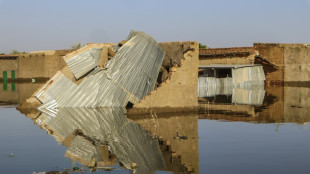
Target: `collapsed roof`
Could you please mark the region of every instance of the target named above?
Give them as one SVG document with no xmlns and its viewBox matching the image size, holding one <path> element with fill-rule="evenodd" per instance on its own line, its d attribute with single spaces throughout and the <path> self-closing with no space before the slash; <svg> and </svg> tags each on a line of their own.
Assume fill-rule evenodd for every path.
<svg viewBox="0 0 310 174">
<path fill-rule="evenodd" d="M 125 107 L 129 102 L 134 103 L 138 102 L 151 91 L 154 89 L 158 74 L 162 64 L 165 55 L 164 51 L 156 41 L 148 35 L 142 32 L 136 32 L 132 31 L 129 36 L 126 43 L 117 49 L 115 56 L 110 60 L 104 68 L 97 66 L 102 48 L 95 48 L 87 49 L 71 57 L 66 57 L 65 60 L 76 80 L 84 78 L 82 82 L 78 84 L 71 80 L 60 71 L 55 74 L 39 91 L 35 96 L 42 104 L 38 109 L 49 112 L 55 112 L 55 108 L 68 107 L 86 107 L 90 108 L 105 107 Z"/>
</svg>

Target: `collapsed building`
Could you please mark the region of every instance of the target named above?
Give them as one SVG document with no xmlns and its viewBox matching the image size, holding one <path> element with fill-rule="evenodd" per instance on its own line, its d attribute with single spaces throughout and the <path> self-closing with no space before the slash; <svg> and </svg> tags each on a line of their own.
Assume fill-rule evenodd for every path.
<svg viewBox="0 0 310 174">
<path fill-rule="evenodd" d="M 57 141 L 68 147 L 67 156 L 87 166 L 109 165 L 119 162 L 126 168 L 135 170 L 138 174 L 160 169 L 166 167 L 173 167 L 174 164 L 170 164 L 171 154 L 179 164 L 178 170 L 198 171 L 197 163 L 186 160 L 186 165 L 180 159 L 180 155 L 176 155 L 175 151 L 171 151 L 169 142 L 158 141 L 155 133 L 151 135 L 137 124 L 126 118 L 123 114 L 129 114 L 125 108 L 130 108 L 131 114 L 152 109 L 165 110 L 172 107 L 177 111 L 196 110 L 198 106 L 197 95 L 197 88 L 198 80 L 197 75 L 199 50 L 197 42 L 172 42 L 158 43 L 145 33 L 132 31 L 126 40 L 118 44 L 90 44 L 80 49 L 67 54 L 64 58 L 66 66 L 58 72 L 48 81 L 35 92 L 32 96 L 19 106 L 20 110 L 37 107 L 41 113 L 27 114 L 37 124 L 55 137 Z M 133 167 L 133 163 L 137 163 L 138 167 Z M 166 149 L 162 154 L 161 149 Z M 195 94 L 184 96 L 189 93 Z M 130 151 L 126 151 L 129 147 Z"/>
<path fill-rule="evenodd" d="M 86 107 L 90 108 L 115 106 L 119 107 L 134 106 L 133 110 L 142 110 L 152 108 L 176 108 L 193 110 L 198 107 L 197 94 L 197 85 L 198 81 L 197 76 L 199 48 L 197 42 L 168 42 L 158 44 L 153 38 L 142 32 L 136 32 L 132 31 L 126 40 L 119 44 L 90 44 L 80 49 L 70 53 L 63 57 L 67 65 L 63 69 L 59 71 L 45 84 L 36 91 L 34 95 L 21 104 L 19 108 L 33 108 L 37 107 L 48 112 L 55 112 L 54 109 L 62 107 Z M 179 95 L 177 94 L 184 94 L 189 92 L 194 94 L 189 96 Z"/>
</svg>

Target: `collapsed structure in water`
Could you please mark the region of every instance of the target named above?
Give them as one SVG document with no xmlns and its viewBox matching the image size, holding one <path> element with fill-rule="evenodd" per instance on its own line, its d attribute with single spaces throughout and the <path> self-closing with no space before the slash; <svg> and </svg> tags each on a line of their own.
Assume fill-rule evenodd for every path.
<svg viewBox="0 0 310 174">
<path fill-rule="evenodd" d="M 134 105 L 135 109 L 164 108 L 188 108 L 192 109 L 197 108 L 198 104 L 197 99 L 197 78 L 199 49 L 197 42 L 177 42 L 157 43 L 153 38 L 142 32 L 136 32 L 132 31 L 129 35 L 127 39 L 119 44 L 90 44 L 76 51 L 67 54 L 64 58 L 67 65 L 59 71 L 31 97 L 19 107 L 22 108 L 37 107 L 42 111 L 56 114 L 58 108 L 69 107 L 101 108 L 104 107 L 126 107 Z M 184 97 L 189 99 L 182 103 L 183 97 L 175 94 L 180 93 L 190 92 L 195 95 Z"/>
</svg>

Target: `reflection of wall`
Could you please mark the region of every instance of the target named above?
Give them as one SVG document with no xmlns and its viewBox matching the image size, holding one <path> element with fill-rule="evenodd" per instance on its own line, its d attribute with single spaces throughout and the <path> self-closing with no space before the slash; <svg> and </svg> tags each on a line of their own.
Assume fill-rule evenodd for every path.
<svg viewBox="0 0 310 174">
<path fill-rule="evenodd" d="M 34 91 L 42 85 L 42 83 L 8 83 L 7 86 L 7 90 L 4 90 L 3 87 L 4 83 L 0 83 L 0 101 L 3 102 L 14 104 L 19 104 L 23 102 L 32 95 Z M 15 85 L 15 91 L 14 89 L 13 85 Z"/>
<path fill-rule="evenodd" d="M 217 119 L 221 119 L 233 121 L 257 122 L 260 123 L 295 123 L 302 124 L 306 122 L 310 122 L 310 88 L 300 87 L 292 87 L 287 86 L 283 87 L 270 87 L 266 88 L 266 93 L 264 102 L 262 107 L 249 106 L 243 105 L 225 105 L 210 103 L 206 101 L 200 101 L 200 118 Z"/>
<path fill-rule="evenodd" d="M 129 115 L 128 117 L 134 120 L 134 122 L 138 123 L 145 129 L 151 132 L 151 134 L 155 135 L 164 139 L 166 143 L 171 145 L 171 150 L 175 152 L 176 154 L 181 156 L 181 160 L 182 164 L 186 166 L 190 171 L 194 171 L 194 173 L 199 173 L 199 162 L 198 139 L 198 118 L 196 113 L 188 114 L 183 114 L 185 113 L 180 114 L 176 113 L 174 115 L 154 114 L 155 113 L 148 115 Z M 175 139 L 178 131 L 180 136 L 187 136 L 187 140 L 179 139 Z"/>
<path fill-rule="evenodd" d="M 284 92 L 283 87 L 269 87 L 267 88 L 266 89 L 266 93 L 265 100 L 263 106 L 264 109 L 261 110 L 261 112 L 259 112 L 258 122 L 268 122 L 272 123 L 277 122 L 283 122 L 284 116 Z"/>
<path fill-rule="evenodd" d="M 310 88 L 292 87 L 284 87 L 284 94 L 285 98 L 284 103 L 284 121 L 287 122 L 294 122 L 299 123 L 310 122 Z"/>
<path fill-rule="evenodd" d="M 200 101 L 200 114 L 201 114 L 200 118 L 204 118 L 220 120 L 222 119 L 226 120 L 235 121 L 254 122 L 265 123 L 283 122 L 284 118 L 284 102 L 283 98 L 284 96 L 283 91 L 283 87 L 269 87 L 265 89 L 266 91 L 264 101 L 261 106 L 242 105 L 238 105 L 219 104 L 209 103 L 206 101 Z M 244 97 L 246 98 L 246 94 Z"/>
<path fill-rule="evenodd" d="M 15 85 L 15 91 L 12 87 L 12 84 L 10 83 L 4 84 L 6 83 L 0 83 L 0 102 L 3 102 L 11 104 L 17 104 L 19 100 L 19 92 L 18 94 L 19 86 L 17 85 Z M 4 85 L 6 85 L 6 90 L 4 86 Z"/>
</svg>

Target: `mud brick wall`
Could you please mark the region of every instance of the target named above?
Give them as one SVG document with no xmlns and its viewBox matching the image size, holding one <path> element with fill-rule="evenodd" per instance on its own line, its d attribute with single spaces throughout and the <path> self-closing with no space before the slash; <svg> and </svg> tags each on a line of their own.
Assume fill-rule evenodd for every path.
<svg viewBox="0 0 310 174">
<path fill-rule="evenodd" d="M 280 46 L 285 49 L 284 50 L 284 62 L 285 66 L 284 81 L 287 82 L 309 82 L 310 80 L 310 46 L 306 44 L 281 44 Z"/>
<path fill-rule="evenodd" d="M 137 104 L 135 104 L 133 110 L 138 109 L 161 108 L 168 108 L 193 109 L 197 109 L 198 105 L 198 92 L 197 88 L 198 84 L 198 76 L 199 52 L 199 47 L 197 42 L 190 42 L 190 47 L 184 55 L 184 59 L 181 60 L 181 67 L 175 68 L 177 67 L 172 67 L 170 73 L 171 73 L 171 77 L 161 84 L 161 86 L 156 89 L 143 99 Z M 180 42 L 176 42 L 176 45 L 179 45 Z"/>
<path fill-rule="evenodd" d="M 24 54 L 20 55 L 18 59 L 19 67 L 19 78 L 27 79 L 28 78 L 51 78 L 56 72 L 60 70 L 66 65 L 63 59 L 63 56 L 70 52 L 74 51 L 72 50 L 61 50 L 59 51 L 53 51 L 39 52 L 35 52 L 28 54 Z"/>
<path fill-rule="evenodd" d="M 253 55 L 242 57 L 238 56 L 226 57 L 207 57 L 209 58 L 200 57 L 199 61 L 199 65 L 203 65 L 218 64 L 248 64 L 253 64 L 254 60 L 254 54 L 251 54 Z"/>
<path fill-rule="evenodd" d="M 0 59 L 0 79 L 4 78 L 3 77 L 3 71 L 7 71 L 7 78 L 11 78 L 11 71 L 14 70 L 15 70 L 15 77 L 17 77 L 18 71 L 18 62 L 17 60 L 5 59 Z"/>
<path fill-rule="evenodd" d="M 34 52 L 22 54 L 16 54 L 16 59 L 5 59 L 5 57 L 11 56 L 9 55 L 0 56 L 0 78 L 3 78 L 3 71 L 7 71 L 8 78 L 11 79 L 11 71 L 14 70 L 16 79 L 26 79 L 39 78 L 48 79 L 53 76 L 56 72 L 60 70 L 66 65 L 63 59 L 63 56 L 73 51 L 74 50 L 59 50 L 55 51 L 44 51 Z"/>
<path fill-rule="evenodd" d="M 221 64 L 253 64 L 255 57 L 256 52 L 255 51 L 253 47 L 238 47 L 234 48 L 225 48 L 205 49 L 200 49 L 199 52 L 199 65 Z"/>
<path fill-rule="evenodd" d="M 276 64 L 279 68 L 277 71 L 272 72 L 267 69 L 265 69 L 266 81 L 267 84 L 276 84 L 280 83 L 281 84 L 284 80 L 284 48 L 280 47 L 280 44 L 273 44 L 259 43 L 255 43 L 254 45 L 254 49 L 259 52 L 259 54 L 263 57 Z"/>
</svg>

